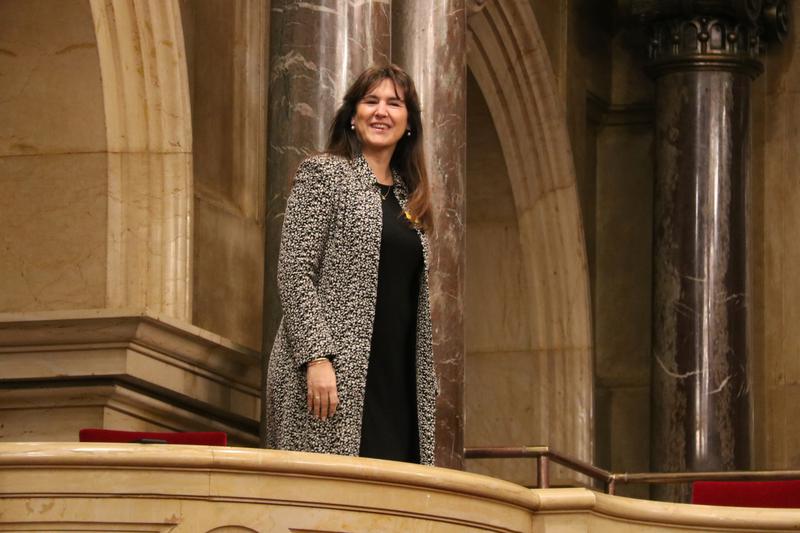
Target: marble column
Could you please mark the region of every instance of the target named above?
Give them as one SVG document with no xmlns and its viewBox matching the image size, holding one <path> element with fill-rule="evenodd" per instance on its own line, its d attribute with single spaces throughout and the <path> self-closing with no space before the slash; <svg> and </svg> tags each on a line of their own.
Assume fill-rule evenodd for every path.
<svg viewBox="0 0 800 533">
<path fill-rule="evenodd" d="M 651 466 L 654 471 L 710 471 L 746 469 L 750 466 L 750 428 L 751 410 L 748 378 L 747 307 L 747 202 L 749 155 L 749 104 L 751 80 L 762 70 L 758 60 L 759 34 L 753 21 L 726 15 L 698 15 L 655 21 L 652 26 L 650 71 L 656 80 L 656 164 L 654 257 L 654 335 L 652 375 L 652 435 Z M 673 485 L 656 487 L 655 496 L 660 499 L 688 500 L 689 487 Z"/>
<path fill-rule="evenodd" d="M 308 155 L 323 149 L 326 143 L 329 123 L 348 86 L 361 71 L 375 63 L 388 62 L 390 47 L 391 0 L 368 0 L 357 2 L 340 0 L 323 5 L 297 0 L 273 0 L 271 11 L 267 183 L 266 251 L 264 293 L 264 371 L 281 315 L 276 283 L 277 262 L 283 214 L 291 178 L 300 161 Z M 262 444 L 264 436 L 264 403 L 262 397 Z"/>
<path fill-rule="evenodd" d="M 392 5 L 392 61 L 408 71 L 415 81 L 421 101 L 428 169 L 430 175 L 435 212 L 434 222 L 436 227 L 431 239 L 432 253 L 430 268 L 431 301 L 434 349 L 440 392 L 437 404 L 436 465 L 463 469 L 464 397 L 464 324 L 463 320 L 465 255 L 466 73 L 466 17 L 464 0 L 406 0 Z"/>
</svg>

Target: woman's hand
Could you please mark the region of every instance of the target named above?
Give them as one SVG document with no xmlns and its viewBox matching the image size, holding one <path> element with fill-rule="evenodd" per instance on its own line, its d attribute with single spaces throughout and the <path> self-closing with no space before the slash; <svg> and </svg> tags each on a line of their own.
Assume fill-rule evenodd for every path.
<svg viewBox="0 0 800 533">
<path fill-rule="evenodd" d="M 339 403 L 336 384 L 336 378 L 332 363 L 327 359 L 312 361 L 306 365 L 307 379 L 307 398 L 308 410 L 315 417 L 323 421 L 333 416 Z"/>
</svg>

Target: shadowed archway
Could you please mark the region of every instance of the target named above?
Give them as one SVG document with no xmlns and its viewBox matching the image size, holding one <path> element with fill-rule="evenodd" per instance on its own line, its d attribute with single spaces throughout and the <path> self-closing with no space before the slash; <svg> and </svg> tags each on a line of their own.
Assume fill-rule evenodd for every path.
<svg viewBox="0 0 800 533">
<path fill-rule="evenodd" d="M 526 367 L 533 376 L 528 381 L 513 378 L 514 368 L 494 383 L 482 382 L 488 387 L 514 386 L 513 403 L 523 397 L 531 403 L 531 412 L 519 413 L 527 419 L 506 420 L 483 410 L 478 399 L 470 403 L 469 396 L 481 392 L 467 388 L 468 438 L 470 421 L 481 419 L 484 427 L 481 442 L 467 442 L 467 446 L 483 444 L 546 444 L 571 455 L 590 460 L 593 452 L 593 421 L 591 310 L 588 270 L 575 173 L 562 103 L 557 96 L 555 76 L 530 3 L 526 0 L 496 0 L 484 4 L 468 18 L 468 65 L 482 93 L 494 124 L 507 171 L 518 233 L 522 279 L 518 298 L 524 298 L 523 306 L 529 332 L 525 355 L 529 361 Z M 537 442 L 497 442 L 510 432 L 503 427 L 528 424 L 528 436 Z M 495 473 L 487 463 L 473 462 L 471 469 Z M 467 372 L 489 368 L 485 365 L 472 366 L 468 355 Z M 496 422 L 496 428 L 485 425 L 487 416 Z M 482 309 L 468 308 L 466 313 L 480 313 Z M 479 405 L 470 414 L 469 405 Z M 485 406 L 496 411 L 499 406 Z"/>
</svg>

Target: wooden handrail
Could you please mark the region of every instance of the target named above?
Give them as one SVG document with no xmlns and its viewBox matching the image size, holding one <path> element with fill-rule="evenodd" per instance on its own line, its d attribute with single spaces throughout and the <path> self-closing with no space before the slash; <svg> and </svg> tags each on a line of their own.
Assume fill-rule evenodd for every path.
<svg viewBox="0 0 800 533">
<path fill-rule="evenodd" d="M 800 479 L 800 470 L 738 471 L 680 472 L 614 473 L 598 467 L 587 462 L 567 456 L 545 446 L 518 446 L 514 447 L 477 447 L 465 448 L 465 459 L 493 458 L 535 458 L 537 462 L 537 488 L 549 488 L 549 461 L 555 462 L 604 484 L 607 493 L 615 494 L 617 484 L 645 483 L 652 484 L 661 484 L 717 480 L 740 481 Z"/>
</svg>

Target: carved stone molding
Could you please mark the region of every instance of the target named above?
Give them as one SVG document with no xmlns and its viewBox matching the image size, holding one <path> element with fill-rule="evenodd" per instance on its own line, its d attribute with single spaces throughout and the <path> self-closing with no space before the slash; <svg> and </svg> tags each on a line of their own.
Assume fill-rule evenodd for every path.
<svg viewBox="0 0 800 533">
<path fill-rule="evenodd" d="M 255 445 L 259 407 L 259 354 L 220 336 L 179 320 L 125 309 L 0 314 L 0 421 L 0 440 L 17 440 L 19 435 L 45 440 L 75 439 L 78 430 L 90 420 L 99 427 L 145 430 L 160 428 L 167 430 L 225 430 L 238 445 Z"/>
<path fill-rule="evenodd" d="M 106 307 L 114 309 L 144 309 L 185 321 L 191 321 L 192 299 L 193 186 L 191 113 L 182 21 L 178 1 L 140 0 L 117 2 L 91 0 L 90 5 L 95 27 L 103 91 L 103 106 L 105 114 L 108 155 Z"/>
<path fill-rule="evenodd" d="M 698 69 L 709 68 L 717 70 L 742 70 L 754 77 L 760 73 L 763 68 L 758 58 L 761 44 L 759 27 L 731 19 L 696 16 L 688 19 L 670 19 L 654 22 L 651 27 L 651 39 L 649 45 L 650 72 L 655 75 L 672 68 L 687 68 Z"/>
<path fill-rule="evenodd" d="M 790 30 L 789 0 L 617 0 L 617 17 L 625 26 L 646 25 L 649 32 L 648 55 L 651 62 L 647 69 L 656 76 L 675 68 L 683 70 L 705 69 L 742 71 L 755 78 L 763 69 L 758 58 L 768 43 L 783 41 Z"/>
</svg>

